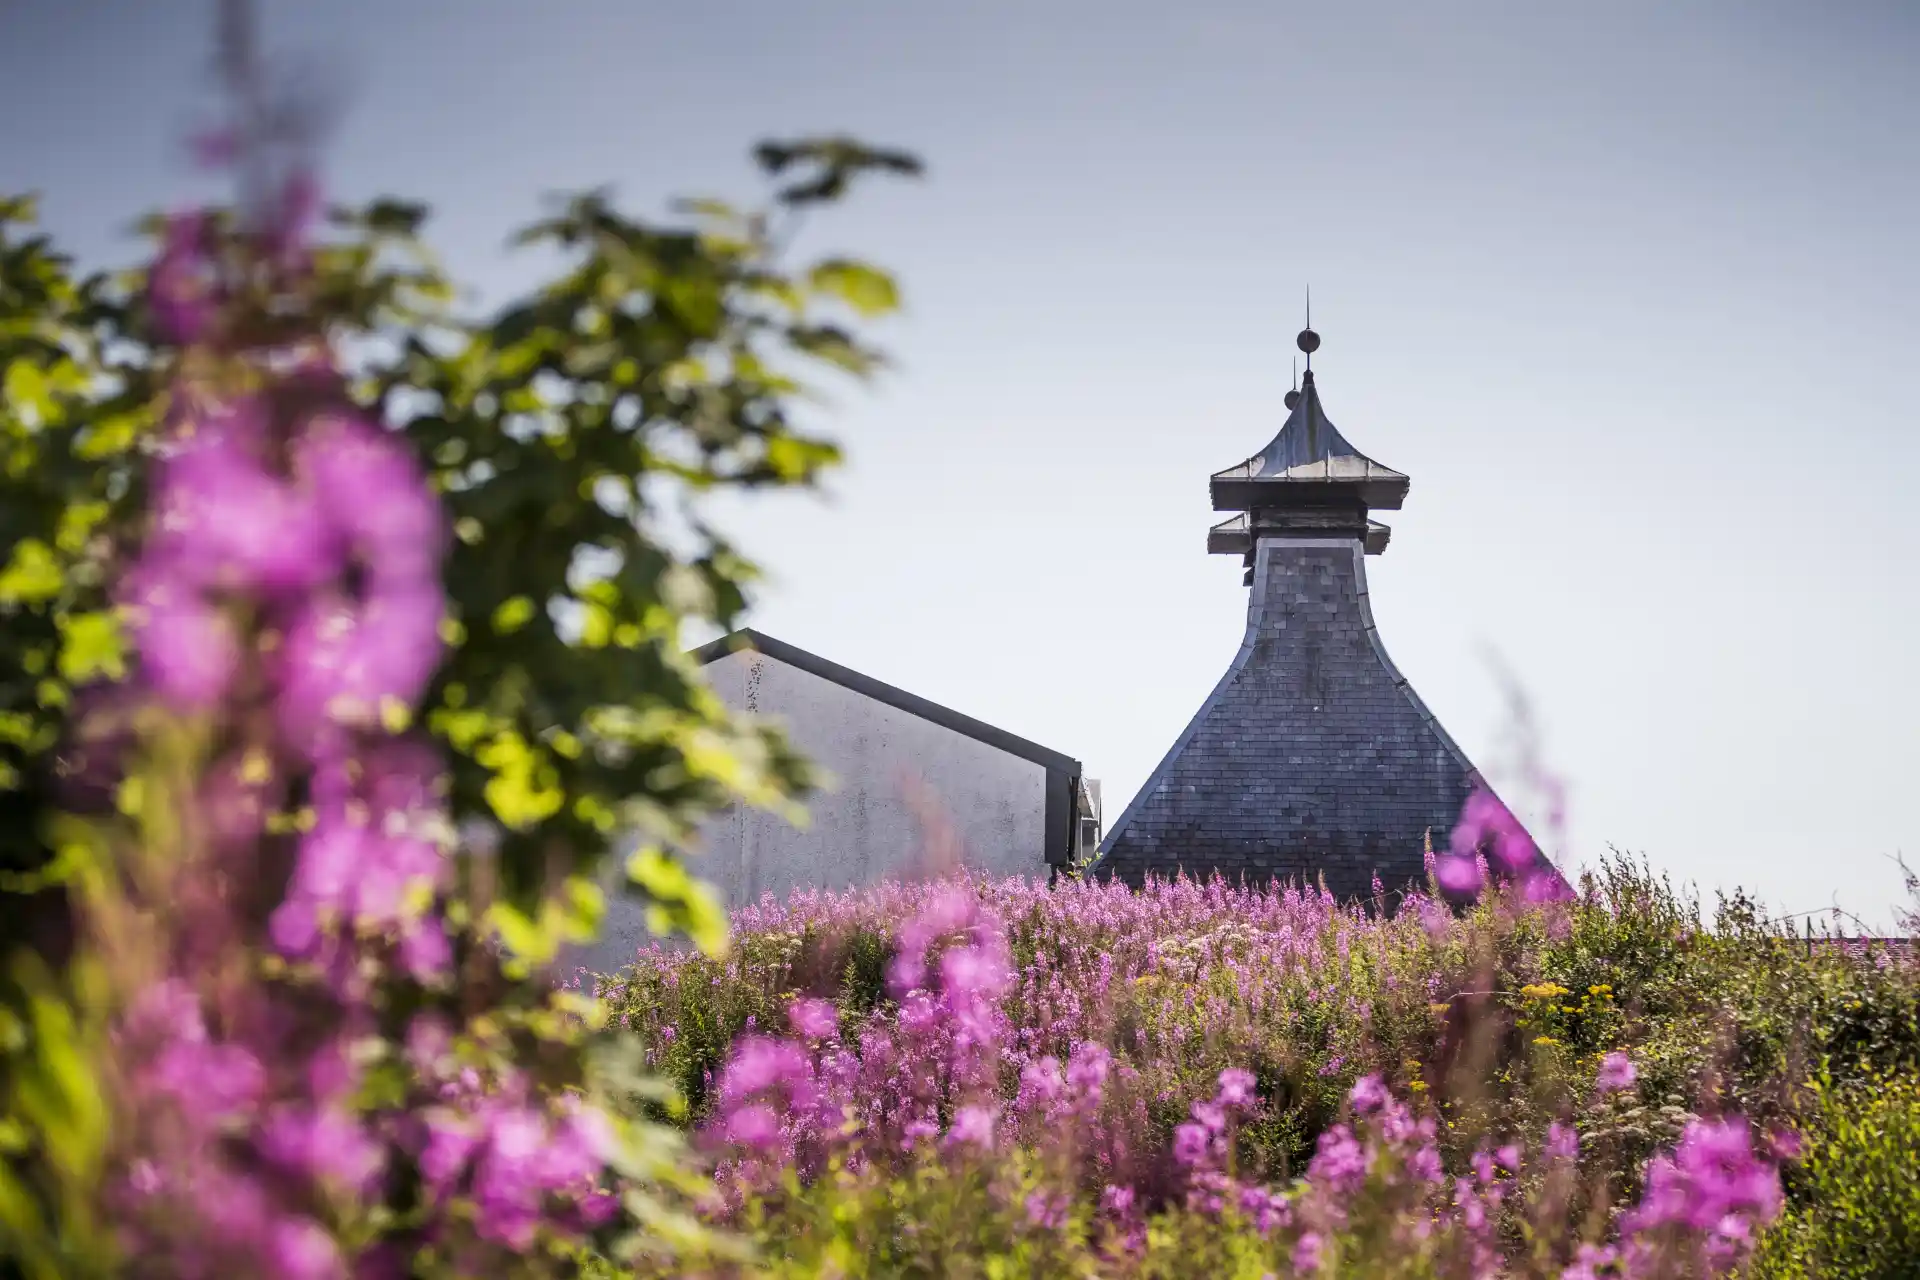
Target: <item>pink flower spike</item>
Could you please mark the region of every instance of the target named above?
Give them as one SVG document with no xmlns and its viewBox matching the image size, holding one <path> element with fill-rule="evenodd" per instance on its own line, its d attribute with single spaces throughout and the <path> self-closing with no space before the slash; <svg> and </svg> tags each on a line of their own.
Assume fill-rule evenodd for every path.
<svg viewBox="0 0 1920 1280">
<path fill-rule="evenodd" d="M 1323 1264 L 1323 1244 L 1320 1236 L 1314 1232 L 1306 1232 L 1298 1239 L 1292 1257 L 1293 1266 L 1296 1272 L 1309 1275 L 1319 1272 Z"/>
<path fill-rule="evenodd" d="M 824 1040 L 834 1037 L 838 1028 L 838 1013 L 831 1002 L 817 998 L 796 999 L 788 1008 L 788 1017 L 796 1032 L 804 1037 L 814 1040 Z"/>
<path fill-rule="evenodd" d="M 952 1146 L 970 1146 L 985 1152 L 993 1148 L 996 1113 L 992 1108 L 969 1104 L 957 1110 L 947 1136 L 947 1145 Z"/>
<path fill-rule="evenodd" d="M 219 301 L 212 263 L 205 250 L 210 223 L 200 213 L 189 213 L 170 218 L 164 234 L 161 251 L 149 274 L 149 304 L 162 335 L 176 344 L 187 345 L 198 339 L 216 319 Z"/>
<path fill-rule="evenodd" d="M 359 417 L 331 411 L 313 417 L 293 444 L 293 464 L 296 475 L 309 484 L 325 517 L 361 558 L 377 587 L 403 588 L 437 578 L 446 535 L 445 515 L 420 466 L 401 437 Z"/>
<path fill-rule="evenodd" d="M 163 583 L 140 593 L 131 610 L 131 628 L 140 650 L 142 672 L 162 699 L 180 710 L 209 711 L 223 700 L 238 672 L 241 659 L 240 641 L 230 618 L 220 608 L 177 585 Z"/>
<path fill-rule="evenodd" d="M 1476 861 L 1473 857 L 1453 854 L 1437 858 L 1435 864 L 1435 879 L 1442 891 L 1452 898 L 1463 899 L 1477 895 L 1482 887 L 1482 876 Z"/>
<path fill-rule="evenodd" d="M 1637 1070 L 1628 1055 L 1620 1051 L 1612 1051 L 1605 1056 L 1596 1078 L 1596 1092 L 1601 1095 L 1624 1091 L 1633 1088 L 1638 1078 Z"/>
<path fill-rule="evenodd" d="M 1357 1115 L 1371 1115 L 1383 1109 L 1390 1100 L 1390 1095 L 1378 1075 L 1367 1075 L 1357 1080 L 1350 1093 L 1350 1101 Z"/>
<path fill-rule="evenodd" d="M 339 1280 L 346 1275 L 346 1268 L 333 1238 L 320 1224 L 309 1218 L 284 1218 L 272 1227 L 269 1245 L 270 1273 L 285 1280 Z"/>
<path fill-rule="evenodd" d="M 726 1115 L 721 1129 L 728 1142 L 755 1150 L 770 1150 L 779 1143 L 779 1121 L 772 1108 L 764 1104 L 754 1103 L 739 1108 Z"/>
<path fill-rule="evenodd" d="M 1220 1073 L 1218 1080 L 1218 1100 L 1223 1106 L 1243 1106 L 1255 1101 L 1255 1079 L 1252 1073 L 1242 1068 L 1228 1068 Z"/>
</svg>

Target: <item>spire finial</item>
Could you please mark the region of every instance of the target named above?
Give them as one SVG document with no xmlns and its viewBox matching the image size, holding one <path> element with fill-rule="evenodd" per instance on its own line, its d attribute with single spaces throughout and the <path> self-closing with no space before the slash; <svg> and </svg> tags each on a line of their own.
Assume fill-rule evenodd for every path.
<svg viewBox="0 0 1920 1280">
<path fill-rule="evenodd" d="M 1284 396 L 1283 401 L 1286 408 L 1290 413 L 1298 403 L 1300 396 L 1298 388 L 1299 361 L 1296 357 L 1292 363 L 1293 373 L 1292 386 L 1288 393 Z"/>
<path fill-rule="evenodd" d="M 1307 378 L 1311 382 L 1311 356 L 1320 346 L 1320 336 L 1311 328 L 1311 313 L 1310 286 L 1308 286 L 1306 297 L 1306 326 L 1297 337 L 1297 346 L 1307 357 Z"/>
</svg>

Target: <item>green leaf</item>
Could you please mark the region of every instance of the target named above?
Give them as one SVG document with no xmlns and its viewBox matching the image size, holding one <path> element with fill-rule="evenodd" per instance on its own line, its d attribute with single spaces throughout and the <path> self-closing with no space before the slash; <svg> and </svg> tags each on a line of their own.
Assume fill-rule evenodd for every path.
<svg viewBox="0 0 1920 1280">
<path fill-rule="evenodd" d="M 44 427 L 54 421 L 58 411 L 47 374 L 35 364 L 25 359 L 15 359 L 7 364 L 3 382 L 4 395 L 9 410 L 16 414 L 31 428 Z"/>
<path fill-rule="evenodd" d="M 60 675 L 70 683 L 81 684 L 102 675 L 114 680 L 124 679 L 126 672 L 124 642 L 117 615 L 111 611 L 102 610 L 68 615 L 59 621 L 62 643 L 57 663 Z"/>
<path fill-rule="evenodd" d="M 6 568 L 0 572 L 0 603 L 41 603 L 59 594 L 65 584 L 65 573 L 50 547 L 39 539 L 29 538 L 18 543 Z"/>
<path fill-rule="evenodd" d="M 835 298 L 845 303 L 862 317 L 873 318 L 898 310 L 899 296 L 895 281 L 886 273 L 866 264 L 846 259 L 830 259 L 817 264 L 808 274 L 809 287 L 816 293 Z"/>
<path fill-rule="evenodd" d="M 629 879 L 653 900 L 656 910 L 649 912 L 649 924 L 658 932 L 668 932 L 671 925 L 679 924 L 703 951 L 710 955 L 719 955 L 727 945 L 727 929 L 724 911 L 710 889 L 691 876 L 683 863 L 667 855 L 657 846 L 644 846 L 630 857 L 626 868 Z"/>
</svg>

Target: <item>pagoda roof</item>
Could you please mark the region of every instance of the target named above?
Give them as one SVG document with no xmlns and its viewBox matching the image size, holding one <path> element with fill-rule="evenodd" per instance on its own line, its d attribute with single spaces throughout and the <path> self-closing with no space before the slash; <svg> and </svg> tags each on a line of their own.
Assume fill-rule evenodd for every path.
<svg viewBox="0 0 1920 1280">
<path fill-rule="evenodd" d="M 1399 509 L 1410 485 L 1409 477 L 1369 458 L 1354 447 L 1326 417 L 1310 368 L 1288 419 L 1267 447 L 1238 465 L 1213 474 L 1210 485 L 1215 510 L 1245 510 L 1258 506 L 1283 506 L 1349 494 L 1370 508 Z"/>
</svg>

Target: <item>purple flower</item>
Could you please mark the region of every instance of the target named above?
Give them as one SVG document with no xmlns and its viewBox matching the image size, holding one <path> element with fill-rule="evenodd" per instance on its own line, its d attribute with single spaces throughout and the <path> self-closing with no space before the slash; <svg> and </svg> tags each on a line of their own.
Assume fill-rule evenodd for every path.
<svg viewBox="0 0 1920 1280">
<path fill-rule="evenodd" d="M 183 711 L 209 711 L 223 700 L 239 669 L 241 654 L 239 637 L 227 613 L 182 584 L 138 570 L 123 588 L 130 629 L 140 651 L 142 674 L 164 701 Z"/>
<path fill-rule="evenodd" d="M 807 1090 L 810 1084 L 811 1067 L 806 1052 L 793 1042 L 762 1036 L 747 1036 L 736 1043 L 733 1053 L 720 1078 L 718 1094 L 723 1101 L 743 1100 L 775 1088 L 785 1089 L 790 1095 Z"/>
<path fill-rule="evenodd" d="M 408 1024 L 404 1041 L 406 1062 L 416 1075 L 431 1078 L 440 1078 L 454 1050 L 454 1028 L 444 1015 L 429 1011 L 414 1015 Z"/>
<path fill-rule="evenodd" d="M 951 948 L 941 957 L 940 969 L 943 992 L 960 999 L 992 999 L 1002 994 L 1010 980 L 1011 974 L 1003 958 L 990 949 L 976 946 Z"/>
<path fill-rule="evenodd" d="M 837 1033 L 838 1015 L 835 1007 L 830 1001 L 814 998 L 802 998 L 794 1001 L 788 1008 L 788 1018 L 797 1033 L 808 1039 L 823 1040 L 831 1038 Z"/>
<path fill-rule="evenodd" d="M 1556 1121 L 1549 1125 L 1543 1152 L 1550 1161 L 1569 1161 L 1577 1158 L 1579 1147 L 1579 1137 L 1577 1131 Z"/>
<path fill-rule="evenodd" d="M 991 1150 L 993 1146 L 996 1114 L 992 1108 L 970 1104 L 956 1110 L 947 1138 L 948 1146 L 972 1146 L 982 1150 Z"/>
<path fill-rule="evenodd" d="M 1450 850 L 1455 857 L 1471 859 L 1484 851 L 1491 861 L 1511 875 L 1521 874 L 1539 860 L 1539 852 L 1531 838 L 1507 807 L 1488 790 L 1479 787 L 1468 798 L 1451 837 Z"/>
<path fill-rule="evenodd" d="M 271 1114 L 260 1131 L 257 1144 L 264 1158 L 285 1169 L 362 1195 L 381 1174 L 385 1163 L 385 1150 L 349 1113 L 331 1107 L 314 1110 L 280 1107 Z"/>
<path fill-rule="evenodd" d="M 520 1106 L 497 1106 L 483 1117 L 485 1128 L 483 1152 L 477 1164 L 473 1187 L 481 1236 L 521 1251 L 530 1245 L 541 1221 L 541 1205 L 546 1196 L 580 1177 L 586 1171 L 564 1158 L 571 1153 L 563 1146 L 558 1163 L 548 1123 L 538 1112 Z"/>
<path fill-rule="evenodd" d="M 1469 898 L 1478 894 L 1483 884 L 1482 877 L 1477 860 L 1472 856 L 1446 855 L 1437 858 L 1435 862 L 1435 879 L 1441 890 L 1449 896 L 1455 898 Z"/>
<path fill-rule="evenodd" d="M 970 929 L 979 922 L 979 905 L 972 896 L 952 887 L 942 887 L 907 923 L 901 931 L 896 954 L 889 967 L 889 990 L 898 1000 L 914 989 L 925 986 L 927 952 L 934 942 L 965 929 Z"/>
<path fill-rule="evenodd" d="M 308 590 L 336 575 L 342 563 L 340 540 L 313 499 L 273 476 L 254 459 L 241 431 L 217 429 L 191 437 L 161 468 L 153 498 L 156 526 L 147 554 L 178 580 L 196 586 L 264 593 L 277 596 Z M 232 413 L 242 419 L 257 411 L 237 406 Z"/>
<path fill-rule="evenodd" d="M 1576 895 L 1559 871 L 1544 861 L 1526 873 L 1523 879 L 1523 900 L 1535 904 L 1573 901 Z"/>
<path fill-rule="evenodd" d="M 331 1235 L 318 1223 L 309 1218 L 283 1218 L 271 1228 L 268 1255 L 271 1262 L 270 1273 L 285 1280 L 333 1280 L 347 1276 L 345 1264 Z"/>
<path fill-rule="evenodd" d="M 1611 1246 L 1584 1244 L 1579 1247 L 1572 1265 L 1562 1273 L 1561 1280 L 1599 1280 L 1618 1259 L 1618 1251 Z"/>
<path fill-rule="evenodd" d="M 311 959 L 320 949 L 324 939 L 319 907 L 312 899 L 292 895 L 273 911 L 268 923 L 268 936 L 276 950 L 283 956 L 294 959 Z"/>
<path fill-rule="evenodd" d="M 1227 1068 L 1221 1072 L 1218 1078 L 1218 1102 L 1228 1106 L 1246 1106 L 1255 1100 L 1255 1078 L 1252 1073 L 1242 1068 Z"/>
<path fill-rule="evenodd" d="M 276 706 L 289 743 L 311 754 L 338 727 L 374 727 L 387 704 L 412 707 L 437 666 L 443 645 L 438 631 L 445 604 L 437 583 L 424 583 L 374 594 L 358 605 L 336 598 L 319 598 L 303 606 L 290 624 L 277 655 L 280 688 Z"/>
<path fill-rule="evenodd" d="M 164 230 L 161 251 L 149 274 L 149 304 L 161 333 L 170 341 L 185 345 L 199 338 L 217 317 L 219 298 L 208 248 L 209 221 L 201 214 L 191 213 L 170 217 Z"/>
<path fill-rule="evenodd" d="M 1105 1045 L 1095 1041 L 1080 1041 L 1072 1048 L 1067 1069 L 1067 1083 L 1075 1091 L 1092 1100 L 1097 1101 L 1112 1068 L 1112 1055 Z"/>
<path fill-rule="evenodd" d="M 1476 1150 L 1469 1162 L 1481 1184 L 1490 1184 L 1495 1180 L 1496 1168 L 1493 1156 L 1484 1147 Z"/>
<path fill-rule="evenodd" d="M 417 981 L 429 983 L 449 973 L 453 966 L 453 952 L 451 942 L 444 927 L 436 918 L 411 923 L 401 935 L 398 956 L 402 969 Z"/>
<path fill-rule="evenodd" d="M 1749 1130 L 1743 1121 L 1732 1119 L 1690 1121 L 1671 1156 L 1659 1156 L 1648 1163 L 1641 1202 L 1623 1218 L 1622 1227 L 1629 1234 L 1640 1234 L 1680 1224 L 1699 1232 L 1715 1231 L 1726 1237 L 1729 1215 L 1744 1221 L 1769 1222 L 1780 1208 L 1781 1192 L 1777 1172 L 1753 1152 Z"/>
<path fill-rule="evenodd" d="M 1241 1188 L 1239 1195 L 1239 1209 L 1250 1221 L 1258 1234 L 1264 1237 L 1291 1220 L 1291 1207 L 1284 1195 L 1270 1188 L 1249 1185 Z"/>
<path fill-rule="evenodd" d="M 1021 1093 L 1023 1097 L 1044 1102 L 1050 1102 L 1058 1098 L 1065 1092 L 1066 1082 L 1061 1065 L 1057 1059 L 1049 1056 L 1027 1064 L 1023 1067 L 1021 1075 Z"/>
<path fill-rule="evenodd" d="M 474 1121 L 445 1111 L 435 1111 L 426 1118 L 426 1139 L 419 1157 L 419 1167 L 426 1185 L 436 1198 L 447 1194 L 467 1167 L 481 1142 Z"/>
<path fill-rule="evenodd" d="M 1421 1181 L 1437 1186 L 1444 1181 L 1444 1170 L 1437 1148 L 1430 1142 L 1417 1148 L 1408 1159 L 1408 1169 L 1411 1175 Z"/>
<path fill-rule="evenodd" d="M 209 1043 L 196 1038 L 169 1044 L 155 1064 L 150 1080 L 151 1086 L 177 1102 L 198 1123 L 213 1123 L 239 1115 L 258 1101 L 266 1080 L 261 1063 L 250 1051 L 238 1045 Z"/>
<path fill-rule="evenodd" d="M 1213 1140 L 1207 1129 L 1197 1123 L 1188 1122 L 1177 1125 L 1174 1131 L 1173 1155 L 1175 1160 L 1184 1167 L 1192 1168 L 1201 1167 L 1209 1163 L 1213 1146 Z"/>
<path fill-rule="evenodd" d="M 1061 1193 L 1050 1193 L 1036 1190 L 1026 1197 L 1024 1204 L 1027 1219 L 1030 1224 L 1045 1230 L 1058 1230 L 1066 1225 L 1070 1203 L 1068 1197 Z"/>
<path fill-rule="evenodd" d="M 1632 1089 L 1636 1083 L 1638 1073 L 1633 1063 L 1625 1052 L 1613 1051 L 1604 1056 L 1596 1078 L 1596 1092 L 1602 1095 Z"/>
<path fill-rule="evenodd" d="M 445 517 L 417 461 L 397 436 L 359 418 L 335 411 L 315 416 L 292 446 L 294 472 L 311 486 L 325 517 L 363 561 L 377 593 L 413 589 L 436 579 L 445 541 Z"/>
<path fill-rule="evenodd" d="M 722 1131 L 727 1141 L 756 1150 L 769 1150 L 778 1145 L 780 1136 L 780 1122 L 772 1108 L 762 1103 L 752 1103 L 735 1108 L 724 1117 Z"/>
<path fill-rule="evenodd" d="M 1350 1101 L 1356 1114 L 1371 1115 L 1383 1109 L 1390 1100 L 1390 1095 L 1379 1076 L 1371 1074 L 1358 1079 L 1350 1092 Z"/>
<path fill-rule="evenodd" d="M 607 1113 L 586 1103 L 574 1095 L 564 1095 L 557 1105 L 559 1115 L 549 1147 L 547 1170 L 552 1185 L 562 1186 L 595 1177 L 619 1151 L 618 1136 Z"/>
<path fill-rule="evenodd" d="M 1370 1162 L 1369 1154 L 1345 1125 L 1335 1125 L 1320 1136 L 1316 1153 L 1309 1165 L 1307 1177 L 1310 1181 L 1338 1192 L 1351 1191 L 1363 1180 Z"/>
<path fill-rule="evenodd" d="M 1322 1240 L 1319 1234 L 1309 1231 L 1300 1236 L 1293 1251 L 1292 1262 L 1295 1271 L 1304 1274 L 1311 1274 L 1320 1271 L 1323 1265 L 1324 1255 Z"/>
<path fill-rule="evenodd" d="M 1227 1120 L 1224 1107 L 1214 1102 L 1195 1102 L 1190 1109 L 1193 1120 L 1200 1124 L 1208 1133 L 1216 1135 L 1223 1134 L 1226 1129 Z"/>
</svg>

